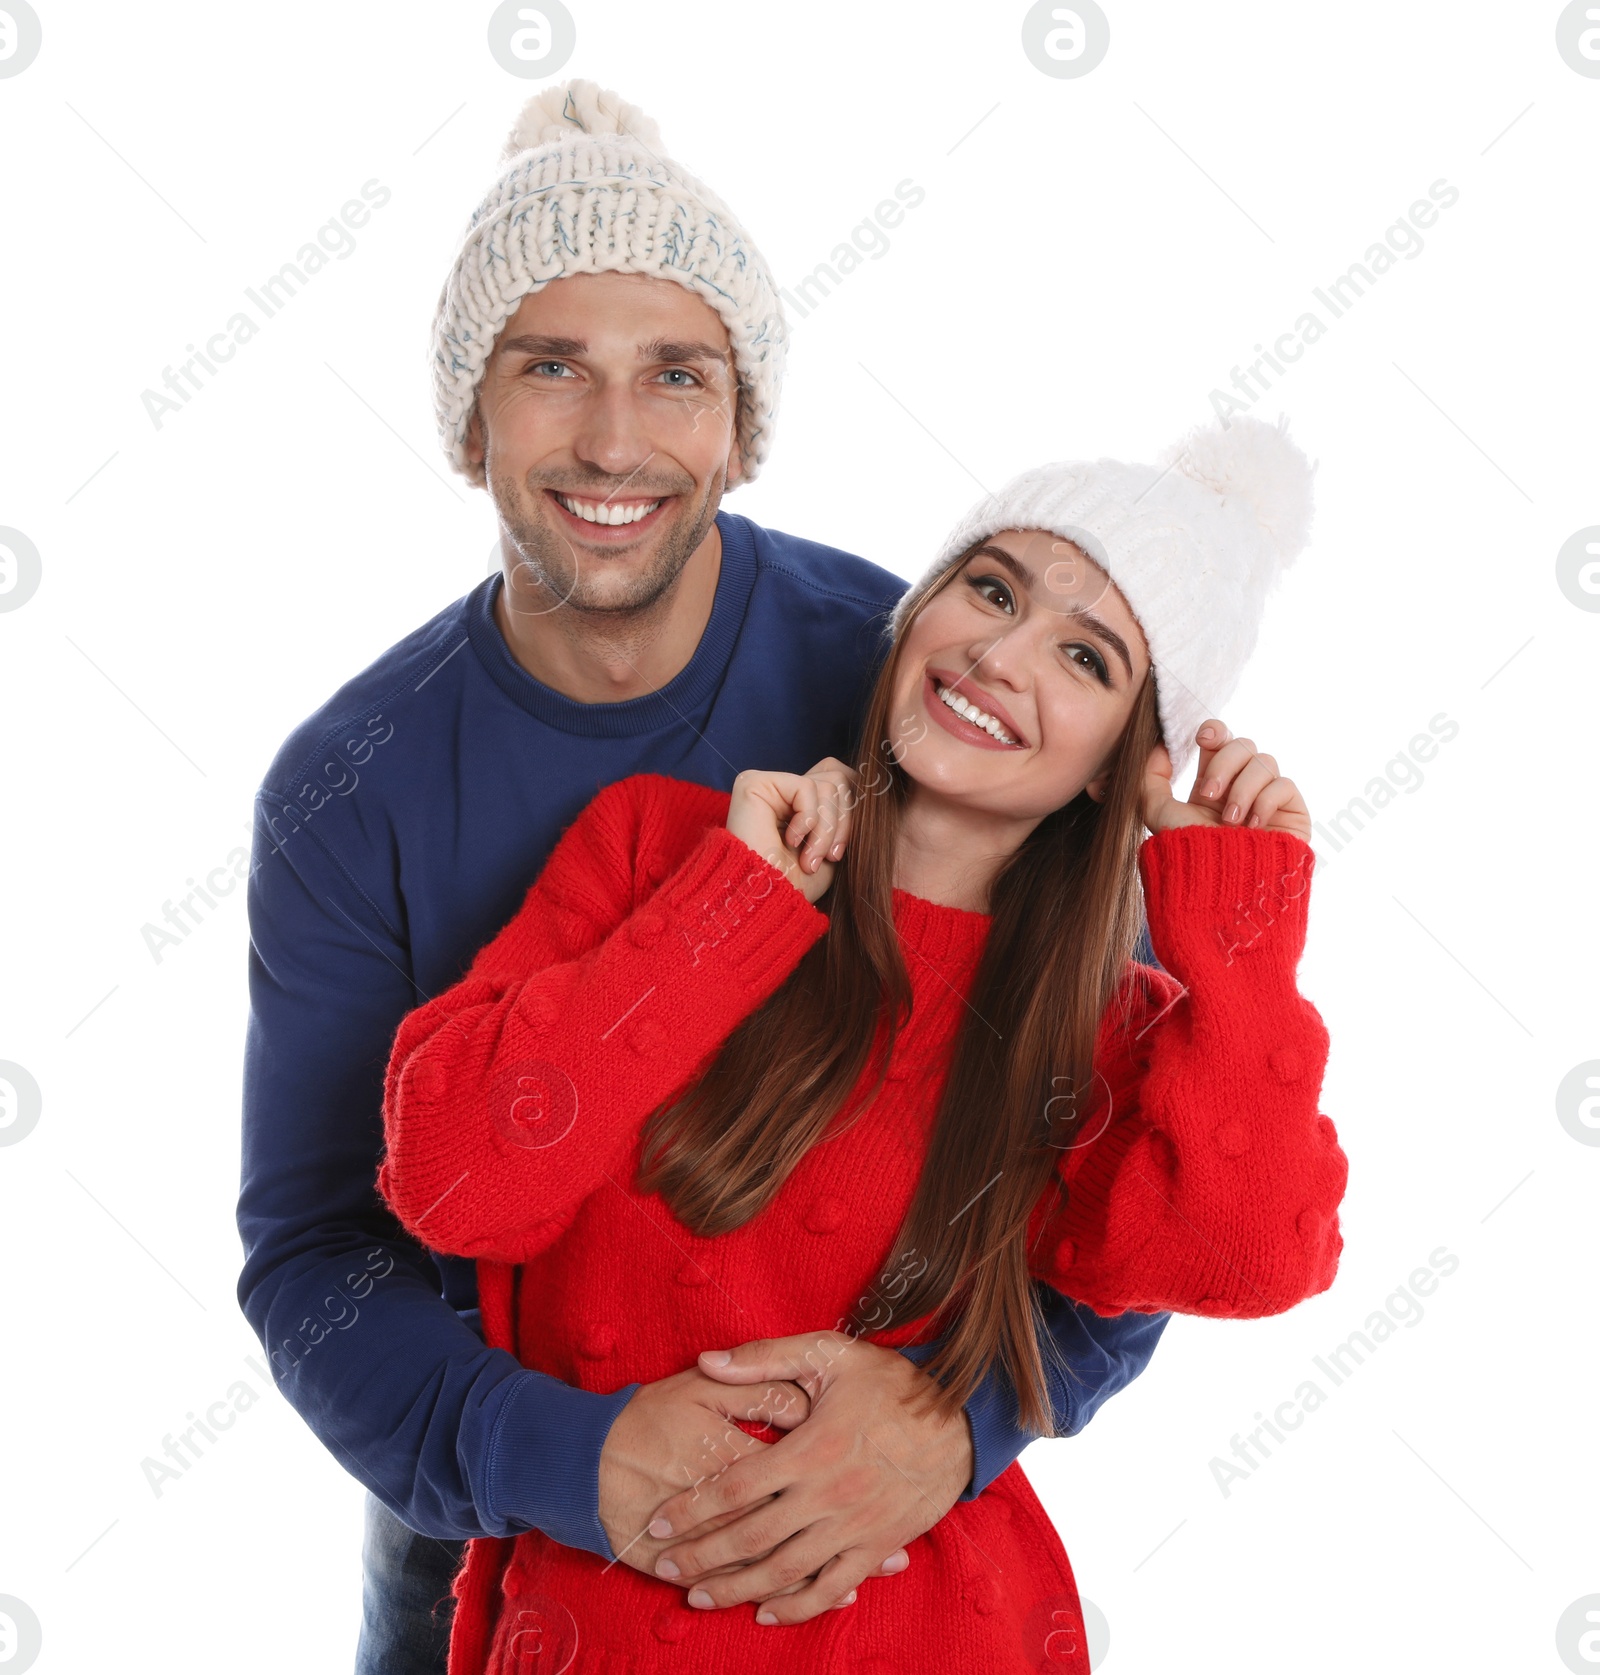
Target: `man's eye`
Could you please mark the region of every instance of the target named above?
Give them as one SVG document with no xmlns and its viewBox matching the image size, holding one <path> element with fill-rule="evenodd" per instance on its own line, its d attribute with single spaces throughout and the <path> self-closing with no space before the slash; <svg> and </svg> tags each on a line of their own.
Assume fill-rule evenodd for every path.
<svg viewBox="0 0 1600 1675">
<path fill-rule="evenodd" d="M 686 388 L 695 386 L 699 381 L 693 374 L 682 368 L 668 368 L 660 375 L 665 379 L 683 379 L 688 382 L 676 384 L 672 387 Z"/>
<path fill-rule="evenodd" d="M 548 375 L 552 373 L 558 375 L 568 370 L 563 362 L 552 360 L 534 363 L 529 369 L 542 375 Z"/>
</svg>

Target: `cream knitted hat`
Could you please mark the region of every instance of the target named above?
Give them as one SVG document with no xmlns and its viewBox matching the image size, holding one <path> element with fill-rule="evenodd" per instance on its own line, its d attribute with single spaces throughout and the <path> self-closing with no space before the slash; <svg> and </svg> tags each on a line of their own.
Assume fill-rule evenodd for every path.
<svg viewBox="0 0 1600 1675">
<path fill-rule="evenodd" d="M 565 275 L 611 271 L 635 272 L 670 279 L 698 293 L 721 317 L 729 333 L 739 386 L 737 435 L 746 481 L 754 478 L 769 449 L 787 345 L 787 328 L 771 272 L 746 232 L 721 199 L 664 154 L 656 124 L 639 109 L 587 79 L 546 87 L 527 101 L 502 150 L 500 175 L 475 212 L 437 304 L 433 330 L 432 378 L 440 440 L 455 470 L 482 487 L 484 473 L 467 465 L 463 446 L 478 387 L 497 336 L 524 296 Z"/>
<path fill-rule="evenodd" d="M 1190 758 L 1200 721 L 1220 713 L 1253 650 L 1267 595 L 1310 537 L 1313 467 L 1287 435 L 1286 419 L 1274 426 L 1247 416 L 1198 427 L 1164 453 L 1159 468 L 1107 460 L 1053 463 L 1025 472 L 968 510 L 925 575 L 898 603 L 892 622 L 897 635 L 924 593 L 962 551 L 999 531 L 1038 529 L 1072 541 L 1109 574 L 1138 620 L 1152 657 L 1163 736 L 1177 777 Z"/>
</svg>

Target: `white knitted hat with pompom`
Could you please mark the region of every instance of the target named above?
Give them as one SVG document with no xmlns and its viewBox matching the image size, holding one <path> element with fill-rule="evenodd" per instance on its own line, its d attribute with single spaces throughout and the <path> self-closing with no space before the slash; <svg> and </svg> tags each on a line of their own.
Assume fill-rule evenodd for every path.
<svg viewBox="0 0 1600 1675">
<path fill-rule="evenodd" d="M 1075 543 L 1110 576 L 1140 624 L 1152 657 L 1163 736 L 1177 777 L 1191 757 L 1200 722 L 1221 712 L 1254 648 L 1267 595 L 1310 538 L 1313 467 L 1288 436 L 1286 419 L 1274 426 L 1246 415 L 1198 427 L 1150 466 L 1107 460 L 1053 463 L 1029 470 L 974 505 L 952 532 L 932 566 L 898 604 L 893 619 L 897 634 L 925 592 L 964 550 L 1001 530 L 1043 530 Z"/>
<path fill-rule="evenodd" d="M 667 278 L 696 292 L 719 314 L 729 333 L 739 385 L 737 437 L 746 481 L 754 478 L 769 449 L 785 357 L 787 329 L 773 276 L 746 231 L 719 197 L 664 154 L 657 125 L 637 107 L 587 79 L 546 87 L 527 101 L 502 149 L 500 175 L 477 208 L 440 294 L 433 325 L 432 378 L 440 440 L 454 469 L 481 487 L 484 473 L 467 462 L 463 445 L 479 384 L 495 340 L 523 297 L 572 274 L 623 271 Z"/>
</svg>

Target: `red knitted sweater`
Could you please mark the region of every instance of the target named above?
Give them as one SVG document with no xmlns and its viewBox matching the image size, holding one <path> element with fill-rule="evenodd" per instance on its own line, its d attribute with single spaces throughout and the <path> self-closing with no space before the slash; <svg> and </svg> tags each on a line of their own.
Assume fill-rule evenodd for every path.
<svg viewBox="0 0 1600 1675">
<path fill-rule="evenodd" d="M 728 794 L 655 775 L 637 775 L 604 789 L 565 832 L 519 910 L 457 985 L 402 1020 L 387 1068 L 380 1189 L 404 1227 L 432 1249 L 477 1259 L 485 1337 L 529 1366 L 600 1393 L 683 1371 L 704 1348 L 837 1326 L 881 1274 L 914 1193 L 953 1041 L 991 919 L 894 891 L 894 916 L 912 982 L 913 1008 L 871 1111 L 808 1153 L 764 1212 L 733 1232 L 702 1239 L 634 1186 L 646 1116 L 687 1087 L 738 1023 L 778 987 L 829 923 L 781 874 L 725 828 Z M 1333 1282 L 1347 1161 L 1318 1102 L 1329 1036 L 1296 984 L 1314 852 L 1291 833 L 1186 826 L 1149 837 L 1138 854 L 1152 944 L 1166 971 L 1131 963 L 1096 1052 L 1112 1115 L 1095 1139 L 1061 1153 L 1068 1200 L 1047 1192 L 1029 1229 L 1032 1276 L 1107 1315 L 1130 1309 L 1249 1318 L 1281 1312 Z M 1068 1556 L 1017 1462 L 909 1545 L 909 1569 L 862 1585 L 856 1603 L 795 1626 L 761 1627 L 749 1607 L 702 1611 L 686 1605 L 684 1588 L 532 1533 L 473 1541 L 457 1589 L 449 1675 L 569 1670 L 619 1675 L 765 1675 L 802 1668 L 889 1672 L 1089 1670 Z M 867 1337 L 895 1348 L 929 1340 L 928 1316 Z"/>
</svg>

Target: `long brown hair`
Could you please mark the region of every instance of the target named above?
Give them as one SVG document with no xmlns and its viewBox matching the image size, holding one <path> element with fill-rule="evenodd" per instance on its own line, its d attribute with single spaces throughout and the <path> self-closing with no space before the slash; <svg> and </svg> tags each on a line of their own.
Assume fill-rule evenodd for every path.
<svg viewBox="0 0 1600 1675">
<path fill-rule="evenodd" d="M 1115 752 L 1104 802 L 1082 793 L 1043 819 L 997 874 L 990 891 L 991 924 L 961 1023 L 920 1181 L 885 1270 L 900 1323 L 930 1314 L 954 1328 L 929 1363 L 931 1405 L 948 1416 L 964 1405 L 997 1357 L 1018 1393 L 1020 1423 L 1037 1435 L 1056 1435 L 1038 1340 L 1042 1325 L 1025 1249 L 1031 1215 L 1057 1180 L 1056 1165 L 1098 1108 L 1093 1059 L 1099 1028 L 1133 953 L 1142 918 L 1137 865 L 1143 768 L 1160 737 L 1153 678 L 1147 675 Z M 849 1120 L 858 1120 L 882 1086 L 896 1032 L 911 1003 L 911 987 L 893 922 L 893 872 L 899 823 L 912 783 L 889 749 L 892 698 L 908 622 L 933 594 L 951 582 L 981 543 L 976 543 L 907 600 L 902 624 L 871 692 L 858 749 L 861 780 L 850 845 L 823 900 L 830 926 L 777 991 L 734 1030 L 699 1081 L 648 1121 L 638 1186 L 659 1193 L 681 1222 L 706 1237 L 743 1225 L 768 1203 L 847 1101 L 870 1063 L 876 1072 Z M 842 1331 L 882 1331 L 885 1292 L 861 1297 Z"/>
</svg>

